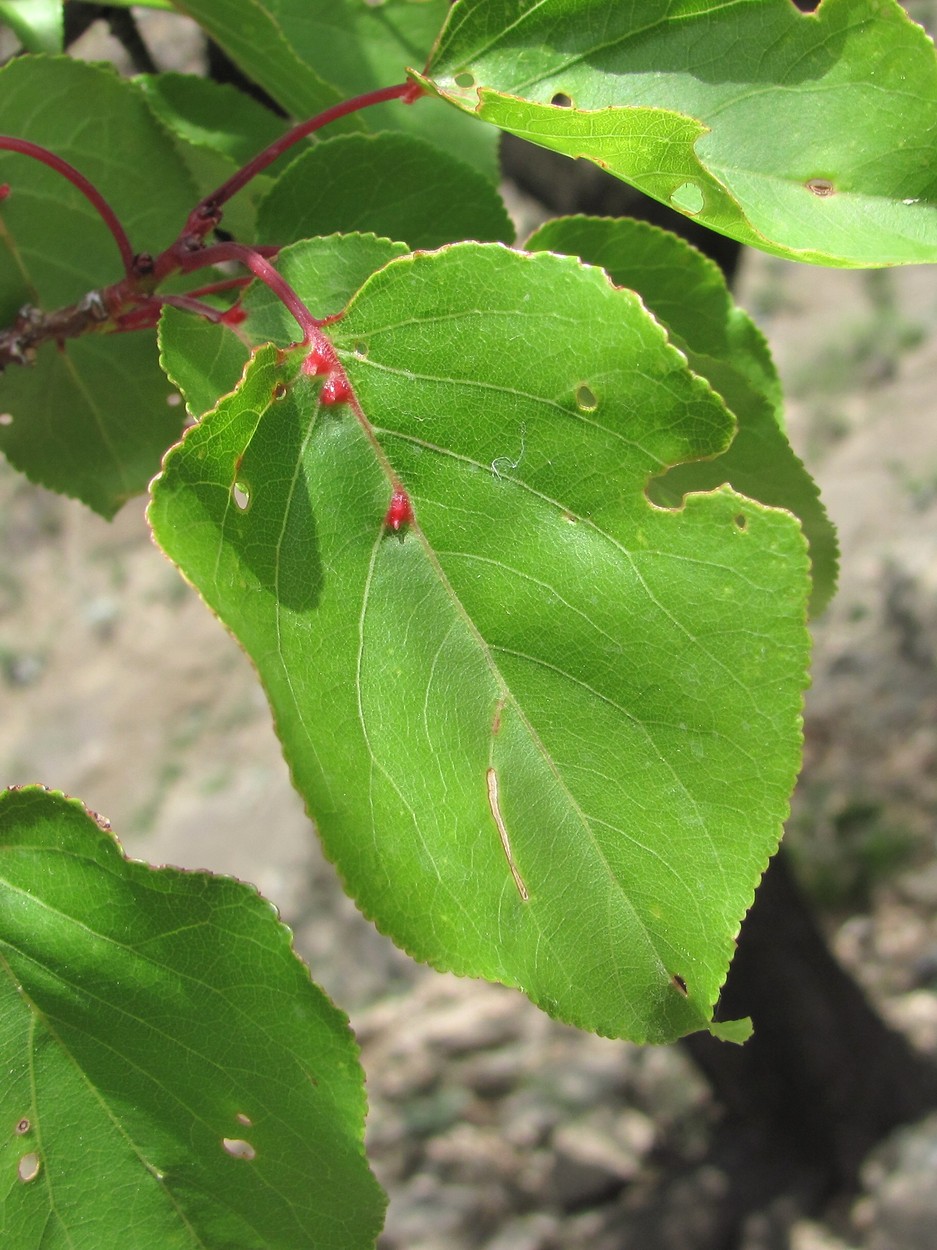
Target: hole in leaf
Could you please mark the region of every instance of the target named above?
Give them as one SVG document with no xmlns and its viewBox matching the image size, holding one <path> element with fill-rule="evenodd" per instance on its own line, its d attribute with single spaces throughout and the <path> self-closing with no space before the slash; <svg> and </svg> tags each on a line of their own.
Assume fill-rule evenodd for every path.
<svg viewBox="0 0 937 1250">
<path fill-rule="evenodd" d="M 222 1144 L 223 1148 L 231 1157 L 253 1160 L 256 1156 L 256 1151 L 250 1143 L 242 1139 L 238 1139 L 222 1138 Z"/>
<path fill-rule="evenodd" d="M 554 107 L 567 108 L 573 107 L 573 100 L 569 95 L 563 92 L 556 92 L 550 102 Z"/>
<path fill-rule="evenodd" d="M 675 974 L 672 978 L 672 984 L 682 995 L 687 996 L 688 992 L 686 983 L 683 978 Z"/>
<path fill-rule="evenodd" d="M 284 382 L 277 382 L 274 386 L 272 392 L 272 398 L 275 400 L 281 400 L 286 396 L 288 388 Z"/>
<path fill-rule="evenodd" d="M 232 486 L 231 491 L 232 497 L 235 504 L 238 509 L 243 512 L 249 508 L 251 499 L 249 487 L 243 481 L 235 481 Z"/>
<path fill-rule="evenodd" d="M 358 341 L 354 345 L 353 351 L 355 356 L 360 359 L 366 359 L 368 355 L 368 344 L 362 341 Z"/>
<path fill-rule="evenodd" d="M 805 185 L 808 190 L 818 197 L 823 198 L 833 195 L 836 189 L 834 185 L 829 179 L 821 178 L 811 178 Z"/>
<path fill-rule="evenodd" d="M 457 86 L 463 88 L 469 88 L 475 86 L 475 79 L 473 74 L 467 71 L 463 71 L 455 75 L 454 81 Z"/>
<path fill-rule="evenodd" d="M 242 1125 L 247 1127 L 252 1126 L 252 1119 L 244 1113 L 240 1112 L 236 1114 L 236 1120 Z"/>
<path fill-rule="evenodd" d="M 180 406 L 182 401 L 182 397 L 179 392 L 174 391 L 168 394 L 166 398 L 166 405 L 173 408 Z"/>
<path fill-rule="evenodd" d="M 736 526 L 741 530 L 745 530 L 747 527 L 747 517 L 743 514 L 738 514 L 733 518 Z"/>
<path fill-rule="evenodd" d="M 31 1122 L 27 1117 L 23 1117 L 16 1125 L 16 1133 L 19 1135 L 24 1135 L 31 1129 Z"/>
<path fill-rule="evenodd" d="M 671 193 L 670 200 L 675 208 L 689 215 L 697 215 L 702 211 L 704 203 L 703 193 L 700 187 L 692 182 L 683 182 Z"/>
<path fill-rule="evenodd" d="M 582 411 L 594 411 L 598 405 L 598 400 L 591 388 L 582 383 L 576 390 L 575 397 L 578 408 Z"/>
<path fill-rule="evenodd" d="M 577 517 L 572 514 L 568 513 L 563 513 L 563 520 L 570 524 L 576 524 L 578 519 Z"/>
<path fill-rule="evenodd" d="M 11 426 L 14 420 L 13 414 L 8 412 L 0 413 L 0 426 Z"/>
<path fill-rule="evenodd" d="M 38 1155 L 34 1152 L 30 1152 L 21 1157 L 18 1167 L 18 1177 L 21 1182 L 27 1183 L 35 1179 L 39 1172 L 40 1168 L 40 1160 Z"/>
</svg>

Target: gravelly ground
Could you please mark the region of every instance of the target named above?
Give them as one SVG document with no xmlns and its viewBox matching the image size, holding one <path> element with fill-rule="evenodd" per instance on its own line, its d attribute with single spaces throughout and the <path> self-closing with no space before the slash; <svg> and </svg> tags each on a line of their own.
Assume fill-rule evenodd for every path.
<svg viewBox="0 0 937 1250">
<path fill-rule="evenodd" d="M 677 1049 L 644 1050 L 580 1034 L 550 1021 L 515 993 L 419 969 L 372 931 L 338 889 L 289 782 L 250 665 L 149 543 L 140 505 L 130 504 L 112 525 L 19 479 L 0 468 L 0 537 L 6 557 L 0 570 L 0 781 L 40 780 L 77 795 L 110 818 L 130 853 L 151 860 L 228 872 L 256 882 L 281 908 L 317 978 L 350 1013 L 362 1045 L 372 1108 L 368 1135 L 374 1166 L 391 1197 L 384 1250 L 605 1250 L 630 1248 L 630 1213 L 670 1161 L 699 1153 L 713 1115 L 705 1088 Z M 826 899 L 833 944 L 892 1021 L 937 1057 L 937 865 L 933 837 L 937 784 L 937 284 L 923 269 L 870 275 L 833 273 L 753 256 L 742 275 L 741 299 L 756 313 L 775 350 L 788 392 L 791 435 L 817 475 L 843 544 L 840 598 L 816 628 L 815 684 L 808 701 L 806 768 L 792 815 L 791 839 L 805 876 Z M 867 1164 L 867 1192 L 827 1224 L 800 1223 L 792 1233 L 792 1250 L 930 1250 L 937 1240 L 937 1121 L 898 1134 Z M 695 1175 L 672 1216 L 669 1245 L 681 1245 L 718 1191 L 719 1177 Z M 751 1228 L 748 1250 L 769 1245 L 765 1222 Z"/>
</svg>

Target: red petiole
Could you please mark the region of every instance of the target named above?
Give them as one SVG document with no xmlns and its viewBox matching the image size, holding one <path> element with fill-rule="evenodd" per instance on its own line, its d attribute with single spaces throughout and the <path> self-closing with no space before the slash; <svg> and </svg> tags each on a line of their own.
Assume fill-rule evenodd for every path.
<svg viewBox="0 0 937 1250">
<path fill-rule="evenodd" d="M 232 261 L 242 264 L 258 279 L 265 283 L 295 318 L 303 334 L 299 345 L 310 347 L 322 366 L 315 370 L 327 375 L 339 393 L 348 381 L 320 327 L 338 319 L 335 315 L 318 320 L 270 261 L 280 249 L 269 245 L 250 246 L 229 241 L 206 246 L 205 239 L 221 222 L 223 205 L 289 148 L 331 122 L 372 105 L 397 99 L 410 104 L 425 93 L 416 83 L 408 82 L 354 96 L 295 126 L 261 152 L 195 207 L 176 240 L 158 256 L 135 252 L 125 228 L 103 195 L 73 165 L 39 145 L 20 138 L 0 136 L 0 148 L 35 158 L 62 175 L 90 201 L 115 239 L 123 262 L 124 278 L 102 290 L 91 293 L 76 305 L 47 314 L 28 306 L 20 311 L 13 326 L 0 333 L 0 371 L 10 363 L 29 363 L 42 343 L 105 330 L 119 331 L 153 327 L 166 303 L 218 322 L 227 314 L 201 301 L 200 296 L 243 287 L 246 279 L 234 278 L 211 283 L 185 295 L 157 295 L 156 288 L 169 277 Z M 9 194 L 8 184 L 2 184 L 0 202 Z"/>
<path fill-rule="evenodd" d="M 111 206 L 94 185 L 71 164 L 42 146 L 23 139 L 7 136 L 0 136 L 0 149 L 16 152 L 41 162 L 63 176 L 85 196 L 100 215 L 116 242 L 123 262 L 125 274 L 130 277 L 134 272 L 135 253 L 125 229 Z M 10 192 L 9 184 L 4 184 L 5 193 L 0 198 L 5 199 Z"/>
</svg>

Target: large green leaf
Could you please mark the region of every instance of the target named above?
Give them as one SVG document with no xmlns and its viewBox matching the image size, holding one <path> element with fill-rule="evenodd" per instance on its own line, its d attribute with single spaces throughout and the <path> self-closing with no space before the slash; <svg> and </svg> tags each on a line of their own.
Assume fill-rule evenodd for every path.
<svg viewBox="0 0 937 1250">
<path fill-rule="evenodd" d="M 407 68 L 421 69 L 449 10 L 447 0 L 177 0 L 176 7 L 196 19 L 240 66 L 246 75 L 258 83 L 293 116 L 303 119 L 348 97 L 403 81 Z M 453 111 L 424 100 L 415 108 L 398 103 L 374 107 L 334 124 L 335 129 L 377 131 L 390 128 L 414 131 L 446 150 L 454 151 L 493 180 L 497 177 L 497 138 Z"/>
<path fill-rule="evenodd" d="M 134 340 L 88 339 L 42 348 L 33 368 L 11 367 L 0 379 L 0 411 L 14 420 L 0 424 L 0 450 L 33 479 L 80 498 L 105 515 L 111 515 L 127 497 L 144 489 L 168 443 L 179 433 L 180 413 L 166 406 L 168 387 L 158 368 L 152 333 Z M 155 252 L 171 243 L 196 199 L 194 184 L 171 139 L 154 119 L 139 92 L 109 69 L 57 57 L 14 60 L 0 72 L 4 132 L 44 145 L 77 167 L 109 199 L 137 249 Z M 13 188 L 0 207 L 0 324 L 9 323 L 20 306 L 28 302 L 49 311 L 77 300 L 122 276 L 116 244 L 87 200 L 60 175 L 20 155 L 0 151 L 0 180 Z"/>
<path fill-rule="evenodd" d="M 833 265 L 872 266 L 937 260 L 937 64 L 932 43 L 895 0 L 826 0 L 815 14 L 800 14 L 789 0 L 647 0 L 640 4 L 611 4 L 602 0 L 462 0 L 454 6 L 424 81 L 454 103 L 501 128 L 571 156 L 585 156 L 654 197 L 739 240 L 787 257 Z"/>
<path fill-rule="evenodd" d="M 3 1065 L 0 1227 L 9 1250 L 155 1250 L 295 1250 L 300 1246 L 360 1250 L 372 1244 L 381 1224 L 383 1197 L 365 1161 L 362 1142 L 365 1103 L 362 1075 L 347 1020 L 310 981 L 273 909 L 252 888 L 231 879 L 126 861 L 112 834 L 73 800 L 37 787 L 0 794 L 0 1061 Z"/>
<path fill-rule="evenodd" d="M 633 294 L 572 259 L 468 243 L 392 261 L 367 281 L 334 331 L 362 410 L 319 406 L 318 383 L 275 346 L 258 351 L 239 389 L 185 435 L 154 484 L 150 518 L 158 541 L 248 650 L 264 680 L 296 784 L 306 798 L 328 852 L 364 911 L 411 953 L 438 966 L 519 986 L 547 1011 L 604 1034 L 662 1041 L 707 1025 L 753 890 L 779 835 L 799 760 L 801 691 L 805 681 L 807 558 L 796 520 L 722 488 L 669 511 L 649 504 L 644 486 L 670 463 L 721 453 L 734 432 L 731 416 Z M 410 493 L 416 520 L 394 535 L 384 516 L 397 481 Z"/>
<path fill-rule="evenodd" d="M 408 243 L 411 248 L 431 249 L 460 239 L 513 242 L 514 231 L 496 187 L 474 168 L 422 139 L 397 132 L 383 132 L 373 136 L 345 135 L 326 140 L 298 158 L 264 198 L 258 218 L 258 236 L 261 243 L 283 244 L 317 235 L 366 231 Z"/>
<path fill-rule="evenodd" d="M 838 548 L 834 529 L 819 498 L 817 486 L 789 445 L 782 428 L 780 384 L 764 339 L 748 315 L 733 302 L 721 272 L 715 264 L 677 236 L 633 219 L 600 219 L 579 216 L 546 222 L 525 244 L 529 250 L 549 250 L 575 255 L 606 270 L 616 283 L 636 290 L 649 308 L 667 328 L 673 343 L 684 351 L 692 370 L 706 378 L 736 417 L 739 429 L 729 449 L 715 459 L 677 466 L 652 483 L 649 494 L 655 502 L 674 507 L 689 491 L 708 490 L 728 481 L 739 492 L 773 506 L 788 508 L 799 517 L 809 544 L 813 575 L 812 612 L 820 612 L 835 591 Z"/>
</svg>

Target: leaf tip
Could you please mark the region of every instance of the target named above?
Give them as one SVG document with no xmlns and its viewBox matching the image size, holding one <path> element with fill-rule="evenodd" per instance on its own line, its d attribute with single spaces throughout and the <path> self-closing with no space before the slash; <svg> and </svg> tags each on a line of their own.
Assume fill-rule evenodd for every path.
<svg viewBox="0 0 937 1250">
<path fill-rule="evenodd" d="M 746 1017 L 730 1021 L 711 1021 L 707 1029 L 712 1036 L 721 1041 L 732 1043 L 738 1045 L 744 1044 L 753 1034 L 753 1027 L 751 1018 Z"/>
</svg>

